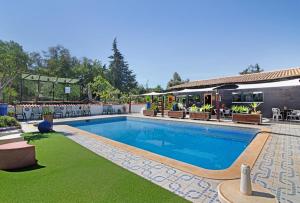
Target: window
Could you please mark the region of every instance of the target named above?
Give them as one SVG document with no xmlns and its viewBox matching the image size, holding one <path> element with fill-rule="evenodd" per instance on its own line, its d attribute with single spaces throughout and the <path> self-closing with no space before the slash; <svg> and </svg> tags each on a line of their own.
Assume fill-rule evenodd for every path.
<svg viewBox="0 0 300 203">
<path fill-rule="evenodd" d="M 259 102 L 263 102 L 263 92 L 233 92 L 232 95 L 232 102 L 235 103 L 246 103 Z"/>
</svg>

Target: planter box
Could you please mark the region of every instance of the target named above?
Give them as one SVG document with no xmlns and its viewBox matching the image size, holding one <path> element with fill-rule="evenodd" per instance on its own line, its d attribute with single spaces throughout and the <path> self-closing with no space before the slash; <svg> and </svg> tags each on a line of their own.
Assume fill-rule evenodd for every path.
<svg viewBox="0 0 300 203">
<path fill-rule="evenodd" d="M 175 118 L 185 118 L 186 114 L 184 111 L 168 111 L 168 117 Z"/>
<path fill-rule="evenodd" d="M 50 115 L 43 115 L 43 120 L 47 120 L 48 122 L 53 123 L 53 115 L 52 114 Z"/>
<path fill-rule="evenodd" d="M 232 120 L 233 122 L 242 123 L 257 124 L 261 124 L 262 122 L 262 115 L 260 114 L 241 114 L 233 113 L 232 116 Z"/>
<path fill-rule="evenodd" d="M 211 117 L 211 113 L 209 112 L 190 112 L 189 115 L 190 119 L 199 120 L 204 120 L 208 121 Z"/>
<path fill-rule="evenodd" d="M 146 116 L 152 116 L 153 117 L 157 115 L 157 112 L 153 110 L 143 110 L 143 115 Z"/>
</svg>

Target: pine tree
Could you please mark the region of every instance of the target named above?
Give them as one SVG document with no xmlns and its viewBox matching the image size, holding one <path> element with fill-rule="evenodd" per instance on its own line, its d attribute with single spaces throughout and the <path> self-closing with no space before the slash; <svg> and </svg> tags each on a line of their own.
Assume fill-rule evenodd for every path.
<svg viewBox="0 0 300 203">
<path fill-rule="evenodd" d="M 117 42 L 116 37 L 113 42 L 113 46 L 112 51 L 113 51 L 113 55 L 108 58 L 111 59 L 108 71 L 108 73 L 107 77 L 110 83 L 111 84 L 122 92 L 125 93 L 129 93 L 131 89 L 132 89 L 137 87 L 136 76 L 133 72 L 133 71 L 129 69 L 129 64 L 125 61 L 123 56 L 119 50 L 117 46 Z"/>
</svg>

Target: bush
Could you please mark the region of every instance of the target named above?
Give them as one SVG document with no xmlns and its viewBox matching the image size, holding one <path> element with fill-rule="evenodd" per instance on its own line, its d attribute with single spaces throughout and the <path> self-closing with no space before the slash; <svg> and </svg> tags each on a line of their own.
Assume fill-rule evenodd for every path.
<svg viewBox="0 0 300 203">
<path fill-rule="evenodd" d="M 13 117 L 7 116 L 0 116 L 0 127 L 7 127 L 16 126 L 20 126 L 19 122 Z"/>
</svg>

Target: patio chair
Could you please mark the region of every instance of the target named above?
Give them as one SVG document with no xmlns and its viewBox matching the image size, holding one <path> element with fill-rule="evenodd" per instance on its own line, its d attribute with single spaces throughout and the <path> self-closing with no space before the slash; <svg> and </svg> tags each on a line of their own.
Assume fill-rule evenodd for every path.
<svg viewBox="0 0 300 203">
<path fill-rule="evenodd" d="M 77 109 L 73 112 L 75 112 L 76 116 L 82 116 L 83 114 L 83 109 L 81 105 L 76 105 L 75 109 Z"/>
<path fill-rule="evenodd" d="M 90 106 L 88 105 L 84 105 L 83 108 L 83 115 L 86 116 L 90 116 L 91 115 Z"/>
<path fill-rule="evenodd" d="M 279 108 L 272 108 L 273 118 L 273 120 L 277 120 L 278 121 L 280 117 L 281 121 L 283 118 Z"/>
<path fill-rule="evenodd" d="M 59 118 L 57 117 L 62 118 L 63 118 L 63 111 L 61 111 L 65 108 L 61 106 L 54 106 L 54 113 L 53 114 L 54 118 Z"/>
<path fill-rule="evenodd" d="M 36 107 L 32 107 L 32 111 L 31 114 L 30 119 L 34 120 L 35 118 L 40 119 L 42 119 L 42 112 L 41 112 L 39 107 L 37 105 Z"/>
<path fill-rule="evenodd" d="M 287 115 L 287 120 L 291 120 L 295 121 L 296 120 L 300 120 L 300 110 L 293 110 L 290 115 Z"/>
<path fill-rule="evenodd" d="M 230 117 L 231 115 L 231 110 L 229 109 L 225 109 L 223 113 L 224 115 L 224 119 L 226 117 Z"/>
<path fill-rule="evenodd" d="M 22 106 L 16 106 L 15 113 L 15 115 L 16 119 L 21 120 L 27 120 L 27 118 Z"/>
<path fill-rule="evenodd" d="M 65 117 L 71 117 L 75 116 L 75 111 L 74 111 L 72 106 L 66 106 L 66 110 Z"/>
<path fill-rule="evenodd" d="M 113 110 L 112 106 L 108 106 L 107 110 L 107 114 L 113 114 Z"/>
</svg>

